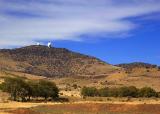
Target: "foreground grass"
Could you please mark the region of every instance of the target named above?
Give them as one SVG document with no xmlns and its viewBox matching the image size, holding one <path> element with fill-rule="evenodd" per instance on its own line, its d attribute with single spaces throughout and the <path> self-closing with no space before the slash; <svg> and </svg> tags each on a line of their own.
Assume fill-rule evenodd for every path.
<svg viewBox="0 0 160 114">
<path fill-rule="evenodd" d="M 9 101 L 5 103 L 0 103 L 0 114 L 160 114 L 160 99 L 154 98 L 133 98 L 128 100 L 128 98 L 103 98 L 97 97 L 91 98 L 93 97 L 88 97 L 85 99 L 76 98 L 72 97 L 72 100 L 70 97 L 69 100 L 70 102 L 24 102 L 25 103 L 19 102 L 11 102 Z"/>
<path fill-rule="evenodd" d="M 136 104 L 138 105 L 132 104 L 116 104 L 98 103 L 73 103 L 71 104 L 60 104 L 50 105 L 40 106 L 29 108 L 23 108 L 12 111 L 11 112 L 11 113 L 16 114 L 160 114 L 160 104 Z"/>
</svg>

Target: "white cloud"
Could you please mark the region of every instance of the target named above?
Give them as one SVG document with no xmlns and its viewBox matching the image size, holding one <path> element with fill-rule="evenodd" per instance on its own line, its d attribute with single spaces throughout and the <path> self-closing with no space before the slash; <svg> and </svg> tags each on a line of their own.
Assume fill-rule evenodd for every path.
<svg viewBox="0 0 160 114">
<path fill-rule="evenodd" d="M 84 40 L 86 39 L 79 37 L 84 34 L 93 36 L 96 35 L 106 34 L 118 35 L 122 36 L 122 35 L 127 33 L 131 30 L 136 28 L 137 25 L 128 19 L 128 18 L 141 16 L 152 13 L 160 11 L 160 0 L 129 0 L 131 1 L 125 0 L 41 0 L 37 1 L 33 0 L 0 0 L 0 44 L 2 48 L 9 45 L 26 45 L 34 43 L 39 40 L 73 40 L 78 41 L 82 39 Z"/>
</svg>

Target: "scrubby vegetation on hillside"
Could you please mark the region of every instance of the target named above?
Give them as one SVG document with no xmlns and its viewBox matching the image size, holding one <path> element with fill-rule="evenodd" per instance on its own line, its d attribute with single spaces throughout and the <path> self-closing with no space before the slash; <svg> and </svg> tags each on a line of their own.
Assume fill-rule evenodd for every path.
<svg viewBox="0 0 160 114">
<path fill-rule="evenodd" d="M 153 89 L 149 87 L 144 87 L 140 89 L 137 88 L 133 86 L 126 87 L 124 86 L 125 87 L 113 88 L 104 88 L 98 89 L 94 87 L 83 87 L 81 91 L 81 95 L 85 97 L 86 96 L 95 97 L 93 96 L 108 97 L 135 97 L 133 98 L 142 97 L 148 97 L 146 98 L 153 97 L 160 97 L 158 92 L 157 92 Z"/>
<path fill-rule="evenodd" d="M 159 66 L 147 63 L 139 62 L 133 62 L 135 63 L 122 64 L 117 65 L 117 66 L 127 69 L 140 68 L 148 68 L 146 69 L 152 68 L 156 68 Z"/>
<path fill-rule="evenodd" d="M 121 64 L 115 65 L 122 68 L 125 68 L 123 69 L 127 72 L 125 73 L 130 73 L 128 74 L 133 73 L 134 73 L 142 71 L 143 72 L 158 71 L 159 69 L 160 68 L 156 65 L 147 63 L 139 62 L 133 62 L 135 63 Z"/>
<path fill-rule="evenodd" d="M 22 100 L 21 101 L 23 102 L 31 99 L 32 96 L 32 98 L 36 98 L 40 97 L 45 99 L 46 101 L 49 98 L 53 99 L 58 98 L 58 95 L 59 91 L 56 85 L 52 82 L 44 80 L 40 80 L 35 82 L 36 81 L 31 81 L 25 80 L 21 78 L 14 78 L 8 77 L 6 78 L 5 78 L 4 82 L 0 85 L 0 89 L 5 92 L 9 93 L 11 97 L 11 100 L 18 101 Z"/>
<path fill-rule="evenodd" d="M 32 45 L 34 46 L 29 46 L 21 48 L 15 49 L 10 49 L 12 50 L 6 49 L 0 50 L 0 54 L 3 54 L 2 58 L 7 58 L 5 65 L 0 66 L 0 69 L 7 69 L 11 71 L 25 72 L 26 73 L 37 75 L 50 77 L 59 76 L 63 76 L 92 75 L 102 74 L 106 73 L 111 70 L 115 70 L 115 67 L 104 62 L 94 57 L 85 55 L 79 53 L 73 52 L 67 49 L 63 48 L 57 48 L 51 47 L 53 48 L 49 48 L 46 46 L 41 46 L 43 45 L 38 46 Z M 12 68 L 10 63 L 6 63 L 10 60 L 15 64 L 14 67 L 13 66 Z M 1 62 L 1 57 L 0 60 Z M 97 70 L 94 69 L 99 69 Z"/>
</svg>

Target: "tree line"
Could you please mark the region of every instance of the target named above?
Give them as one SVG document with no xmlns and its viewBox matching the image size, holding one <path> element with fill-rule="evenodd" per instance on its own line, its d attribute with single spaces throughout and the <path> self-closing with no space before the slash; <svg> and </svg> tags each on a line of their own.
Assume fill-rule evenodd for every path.
<svg viewBox="0 0 160 114">
<path fill-rule="evenodd" d="M 98 96 L 99 97 L 135 97 L 133 98 L 144 97 L 148 98 L 151 97 L 160 97 L 160 93 L 155 91 L 155 90 L 149 87 L 144 87 L 139 89 L 134 86 L 125 87 L 126 86 L 122 87 L 114 88 L 116 87 L 109 88 L 107 87 L 99 89 L 98 89 L 94 87 L 83 87 L 81 91 L 81 95 L 85 97 L 85 96 L 94 97 Z"/>
<path fill-rule="evenodd" d="M 45 80 L 31 81 L 33 80 L 27 80 L 20 78 L 16 78 L 8 77 L 6 78 L 5 78 L 3 83 L 0 85 L 0 89 L 4 92 L 6 92 L 10 94 L 11 98 L 11 100 L 18 101 L 22 101 L 22 102 L 31 100 L 31 98 L 45 98 L 43 99 L 48 100 L 48 98 L 51 98 L 52 100 L 58 98 L 59 89 L 58 88 L 53 82 Z"/>
</svg>

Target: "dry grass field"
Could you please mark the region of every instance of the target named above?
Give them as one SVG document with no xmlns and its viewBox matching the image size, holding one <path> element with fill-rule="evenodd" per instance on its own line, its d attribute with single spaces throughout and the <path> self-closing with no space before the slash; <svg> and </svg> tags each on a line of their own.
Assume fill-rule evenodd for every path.
<svg viewBox="0 0 160 114">
<path fill-rule="evenodd" d="M 36 106 L 28 108 L 20 108 L 6 111 L 6 113 L 15 114 L 160 114 L 160 104 L 116 104 L 98 103 L 71 103 L 69 104 L 62 104 L 44 105 Z"/>
</svg>

